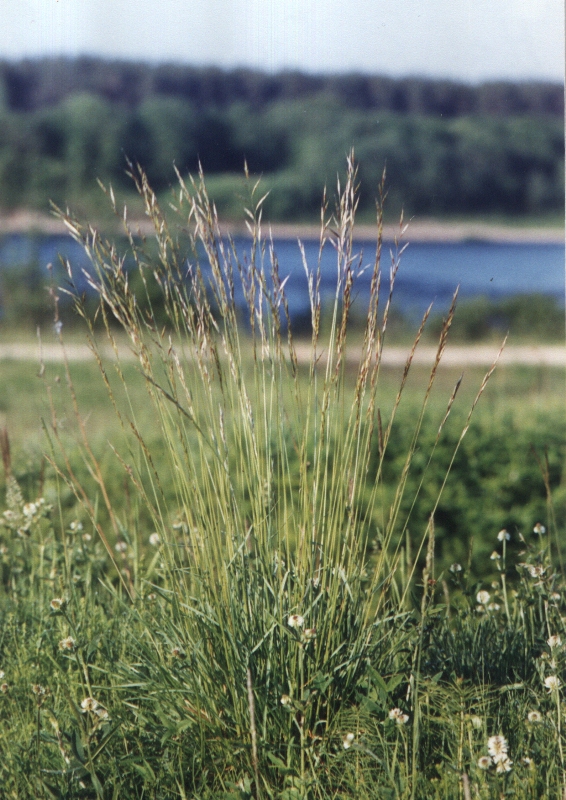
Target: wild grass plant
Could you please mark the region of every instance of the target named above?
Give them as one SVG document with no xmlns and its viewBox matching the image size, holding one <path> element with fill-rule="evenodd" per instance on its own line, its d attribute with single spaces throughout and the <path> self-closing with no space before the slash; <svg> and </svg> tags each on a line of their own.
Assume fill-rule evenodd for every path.
<svg viewBox="0 0 566 800">
<path fill-rule="evenodd" d="M 347 360 L 349 315 L 362 262 L 354 256 L 353 237 L 357 197 L 353 159 L 332 216 L 323 204 L 320 246 L 336 248 L 337 284 L 330 326 L 322 331 L 318 268 L 307 265 L 313 335 L 306 364 L 299 358 L 274 249 L 262 221 L 262 200 L 253 186 L 247 215 L 252 245 L 245 260 L 221 234 L 203 179 L 187 184 L 179 177 L 178 211 L 194 246 L 183 255 L 142 172 L 135 173 L 136 184 L 155 229 L 159 260 L 150 260 L 123 218 L 142 283 L 152 277 L 162 289 L 168 321 L 163 327 L 137 298 L 118 248 L 65 213 L 62 218 L 92 259 L 89 280 L 100 299 L 98 311 L 116 358 L 104 359 L 94 325 L 74 287 L 71 265 L 68 281 L 124 436 L 109 443 L 126 480 L 121 504 L 97 457 L 67 369 L 78 447 L 92 482 L 83 481 L 69 452 L 69 434 L 54 405 L 46 428 L 49 459 L 61 489 L 55 499 L 26 499 L 12 475 L 8 437 L 2 440 L 7 486 L 2 548 L 0 777 L 7 797 L 186 798 L 333 798 L 560 797 L 565 784 L 560 693 L 564 669 L 563 576 L 558 567 L 557 524 L 552 515 L 527 539 L 518 565 L 510 564 L 508 533 L 494 533 L 494 585 L 476 582 L 465 561 L 438 575 L 435 566 L 435 497 L 424 529 L 410 536 L 406 493 L 424 419 L 454 313 L 453 304 L 440 334 L 436 359 L 426 379 L 394 493 L 383 493 L 383 468 L 399 407 L 428 312 L 411 349 L 392 408 L 385 417 L 380 406 L 380 367 L 392 297 L 381 298 L 381 200 L 366 325 L 355 370 Z M 116 321 L 126 335 L 143 381 L 152 424 L 130 385 L 114 326 Z M 459 382 L 449 395 L 427 458 L 432 460 L 458 392 Z M 65 492 L 75 494 L 81 518 L 68 519 L 60 499 Z M 392 286 L 403 251 L 403 224 L 391 261 Z M 491 371 L 480 384 L 455 450 L 456 454 Z M 245 300 L 245 315 L 237 301 L 240 286 Z"/>
</svg>

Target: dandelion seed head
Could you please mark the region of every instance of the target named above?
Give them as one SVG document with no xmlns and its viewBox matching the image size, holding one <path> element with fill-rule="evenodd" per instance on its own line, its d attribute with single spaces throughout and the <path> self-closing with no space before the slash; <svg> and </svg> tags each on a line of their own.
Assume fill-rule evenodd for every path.
<svg viewBox="0 0 566 800">
<path fill-rule="evenodd" d="M 490 593 L 484 590 L 482 590 L 477 593 L 476 597 L 477 603 L 481 605 L 485 605 L 489 602 L 490 598 Z"/>
<path fill-rule="evenodd" d="M 549 675 L 544 680 L 544 684 L 550 694 L 554 691 L 559 689 L 561 685 L 560 679 L 555 675 Z"/>
<path fill-rule="evenodd" d="M 98 701 L 92 697 L 85 697 L 81 702 L 81 707 L 82 713 L 95 712 L 99 706 Z"/>
<path fill-rule="evenodd" d="M 506 755 L 505 757 L 496 762 L 496 772 L 501 774 L 504 773 L 508 773 L 512 768 L 513 763 Z"/>
<path fill-rule="evenodd" d="M 540 712 L 536 710 L 535 710 L 528 712 L 527 718 L 530 723 L 540 723 L 542 720 L 542 716 Z"/>
<path fill-rule="evenodd" d="M 506 738 L 501 735 L 494 735 L 496 736 L 489 737 L 487 745 L 488 747 L 488 751 L 494 762 L 497 763 L 507 757 L 508 745 Z"/>
<path fill-rule="evenodd" d="M 406 724 L 409 720 L 408 715 L 404 714 L 402 710 L 398 708 L 394 708 L 390 710 L 388 715 L 389 719 L 395 721 L 397 724 L 402 725 Z"/>
<path fill-rule="evenodd" d="M 477 764 L 480 769 L 485 770 L 489 769 L 492 763 L 491 758 L 488 756 L 483 756 L 478 759 L 478 760 Z"/>
</svg>

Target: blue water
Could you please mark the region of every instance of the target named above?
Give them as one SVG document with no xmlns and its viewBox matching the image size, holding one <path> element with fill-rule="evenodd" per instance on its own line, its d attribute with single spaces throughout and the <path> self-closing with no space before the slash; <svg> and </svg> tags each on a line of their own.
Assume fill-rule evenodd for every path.
<svg viewBox="0 0 566 800">
<path fill-rule="evenodd" d="M 433 301 L 437 310 L 445 310 L 455 289 L 459 284 L 461 299 L 482 295 L 494 298 L 527 293 L 541 293 L 553 296 L 563 303 L 565 290 L 565 251 L 563 245 L 545 244 L 498 244 L 478 242 L 458 243 L 411 243 L 403 253 L 395 287 L 395 304 L 398 311 L 419 314 Z M 46 265 L 50 262 L 57 267 L 60 256 L 71 261 L 76 275 L 89 265 L 83 251 L 69 236 L 30 236 L 17 234 L 0 237 L 0 269 L 15 268 L 34 262 L 47 275 Z M 292 316 L 305 314 L 309 307 L 306 278 L 296 241 L 275 240 L 281 278 L 289 277 L 285 287 Z M 336 278 L 336 254 L 328 244 L 323 252 L 321 290 L 323 302 L 333 296 Z M 361 265 L 367 267 L 356 283 L 360 309 L 368 290 L 375 247 L 368 243 L 359 243 L 355 249 L 362 256 Z M 387 291 L 390 262 L 390 245 L 385 242 L 382 254 L 383 289 Z M 319 243 L 306 241 L 304 245 L 308 262 L 312 269 L 316 268 Z M 249 242 L 243 238 L 236 241 L 238 251 L 243 258 L 249 250 Z M 58 266 L 56 273 L 60 281 L 64 280 L 63 270 Z"/>
</svg>

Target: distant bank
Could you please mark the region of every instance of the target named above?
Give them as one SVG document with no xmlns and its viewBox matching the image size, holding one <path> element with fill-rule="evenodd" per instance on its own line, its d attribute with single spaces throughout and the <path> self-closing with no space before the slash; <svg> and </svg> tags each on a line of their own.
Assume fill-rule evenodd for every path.
<svg viewBox="0 0 566 800">
<path fill-rule="evenodd" d="M 565 231 L 563 227 L 506 225 L 471 221 L 449 222 L 431 219 L 409 220 L 409 227 L 403 239 L 413 242 L 449 242 L 484 241 L 493 243 L 542 244 L 560 244 L 565 242 Z M 24 209 L 7 214 L 0 214 L 0 235 L 19 233 L 30 234 L 35 233 L 55 235 L 67 233 L 65 226 L 52 216 Z M 263 227 L 266 235 L 270 229 L 274 239 L 319 239 L 320 226 L 291 223 L 264 223 Z M 132 228 L 150 236 L 155 231 L 149 219 L 133 219 L 129 220 Z M 356 225 L 357 239 L 362 240 L 375 240 L 376 232 L 375 225 Z M 249 235 L 244 225 L 239 223 L 225 222 L 221 227 L 226 234 L 245 236 Z M 384 226 L 384 239 L 391 241 L 399 234 L 399 225 L 388 224 Z M 108 234 L 119 233 L 118 221 L 114 231 L 110 230 L 107 222 L 102 226 Z"/>
</svg>

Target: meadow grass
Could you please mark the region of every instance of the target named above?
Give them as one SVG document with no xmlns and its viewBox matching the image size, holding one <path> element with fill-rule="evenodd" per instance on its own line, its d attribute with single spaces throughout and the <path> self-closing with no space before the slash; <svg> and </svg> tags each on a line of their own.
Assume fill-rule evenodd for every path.
<svg viewBox="0 0 566 800">
<path fill-rule="evenodd" d="M 2 438 L 6 492 L 3 518 L 0 659 L 0 773 L 5 797 L 188 798 L 439 798 L 560 797 L 565 786 L 561 694 L 564 666 L 563 578 L 559 537 L 564 522 L 556 516 L 558 455 L 534 449 L 542 467 L 537 512 L 526 528 L 499 531 L 485 507 L 480 538 L 494 550 L 478 567 L 468 539 L 459 561 L 448 562 L 450 531 L 440 519 L 451 467 L 475 457 L 465 446 L 494 375 L 481 376 L 470 389 L 439 368 L 454 310 L 440 332 L 436 360 L 426 373 L 412 365 L 413 350 L 395 382 L 380 365 L 391 300 L 380 297 L 381 217 L 378 209 L 374 277 L 358 364 L 347 363 L 348 317 L 358 272 L 351 250 L 357 200 L 355 167 L 352 160 L 333 215 L 322 213 L 321 244 L 336 250 L 337 290 L 330 325 L 321 328 L 317 265 L 309 269 L 312 325 L 309 360 L 299 364 L 276 258 L 262 224 L 261 201 L 254 186 L 247 214 L 252 242 L 247 262 L 223 239 L 203 181 L 180 185 L 179 211 L 196 245 L 185 260 L 142 172 L 135 177 L 148 214 L 154 222 L 159 259 L 149 259 L 131 234 L 129 242 L 143 283 L 151 273 L 162 289 L 168 324 L 163 326 L 137 301 L 118 249 L 66 214 L 62 218 L 92 259 L 91 280 L 114 360 L 102 354 L 98 330 L 69 282 L 97 361 L 99 384 L 89 364 L 39 367 L 45 390 L 45 469 L 30 469 L 5 434 Z M 525 421 L 490 409 L 474 435 L 484 447 L 501 424 L 513 425 L 514 439 Z M 234 281 L 242 281 L 249 307 L 244 321 L 234 301 Z M 201 247 L 213 269 L 207 286 L 196 257 Z M 122 360 L 116 322 L 136 359 Z M 471 504 L 456 489 L 451 506 Z M 442 405 L 435 383 L 449 381 Z M 397 272 L 403 227 L 391 268 Z M 515 372 L 517 387 L 530 379 Z"/>
</svg>

